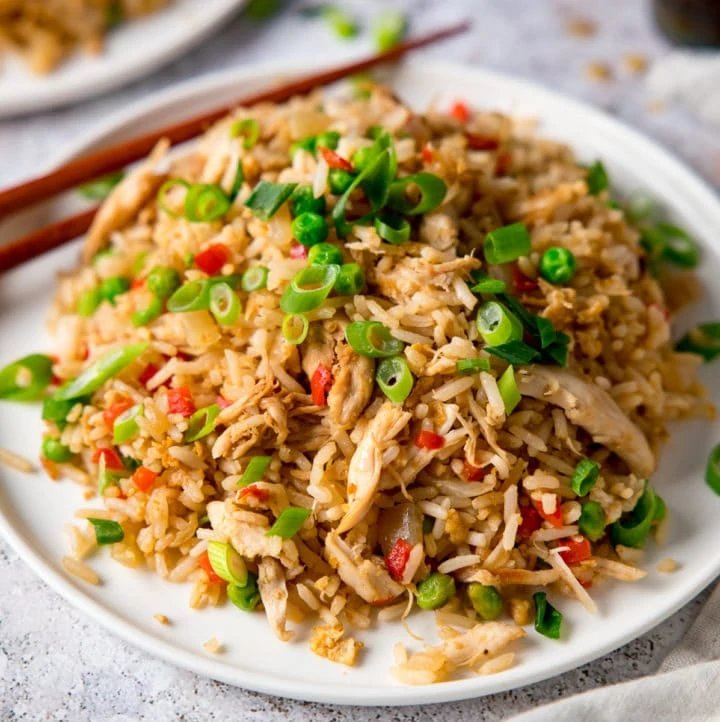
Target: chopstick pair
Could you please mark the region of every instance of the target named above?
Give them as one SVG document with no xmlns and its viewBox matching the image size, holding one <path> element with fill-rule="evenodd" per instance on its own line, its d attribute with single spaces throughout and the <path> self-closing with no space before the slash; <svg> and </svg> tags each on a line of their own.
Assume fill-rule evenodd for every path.
<svg viewBox="0 0 720 722">
<path fill-rule="evenodd" d="M 147 156 L 158 141 L 165 138 L 173 145 L 185 142 L 203 133 L 208 127 L 240 105 L 251 105 L 263 102 L 282 102 L 295 95 L 305 94 L 316 88 L 368 70 L 379 65 L 397 60 L 412 50 L 426 46 L 466 31 L 471 24 L 467 21 L 456 24 L 403 43 L 388 51 L 331 69 L 312 74 L 286 84 L 242 98 L 234 103 L 78 158 L 49 173 L 0 191 L 0 220 L 9 214 L 122 168 Z M 88 230 L 98 209 L 94 208 L 52 224 L 0 246 L 0 272 L 6 271 L 78 237 Z"/>
</svg>

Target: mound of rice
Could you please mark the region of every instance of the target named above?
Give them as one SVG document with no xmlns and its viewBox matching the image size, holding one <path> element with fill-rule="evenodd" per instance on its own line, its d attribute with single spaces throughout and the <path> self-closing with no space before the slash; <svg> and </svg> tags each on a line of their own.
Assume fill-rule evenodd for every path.
<svg viewBox="0 0 720 722">
<path fill-rule="evenodd" d="M 226 586 L 206 564 L 209 541 L 229 542 L 258 578 L 262 607 L 278 638 L 290 641 L 302 621 L 314 623 L 311 651 L 347 665 L 355 664 L 362 644 L 357 638 L 378 614 L 381 621 L 404 617 L 416 607 L 417 586 L 433 571 L 453 578 L 456 590 L 436 612 L 443 642 L 413 656 L 398 648 L 394 674 L 406 683 L 443 681 L 460 669 L 494 673 L 513 663 L 512 644 L 534 618 L 532 592 L 540 589 L 579 600 L 593 612 L 592 587 L 608 579 L 641 580 L 641 551 L 611 544 L 607 535 L 592 543 L 588 557 L 568 564 L 562 554 L 577 537 L 583 502 L 599 502 L 608 526 L 634 508 L 654 468 L 670 421 L 712 412 L 696 379 L 697 356 L 675 352 L 670 343 L 670 298 L 692 297 L 692 279 L 674 276 L 675 293 L 668 297 L 648 268 L 638 233 L 608 201 L 608 192 L 590 195 L 584 170 L 566 146 L 534 137 L 527 124 L 495 113 L 473 113 L 466 124 L 439 111 L 418 115 L 376 86 L 366 98 L 316 94 L 281 104 L 241 109 L 215 126 L 183 156 L 168 158 L 163 147 L 119 185 L 106 201 L 86 242 L 84 265 L 61 278 L 49 324 L 56 338 L 54 374 L 69 380 L 116 346 L 147 341 L 144 354 L 71 410 L 63 429 L 50 422 L 47 429 L 76 455 L 70 463 L 43 462 L 52 478 L 67 477 L 95 489 L 98 449 L 111 448 L 157 475 L 148 487 L 126 472 L 103 492 L 103 509 L 82 509 L 77 516 L 116 520 L 125 538 L 111 547 L 112 557 L 129 567 L 146 567 L 172 582 L 190 582 L 192 607 L 226 603 Z M 311 331 L 300 346 L 284 340 L 280 299 L 289 282 L 308 262 L 293 236 L 288 202 L 267 221 L 256 217 L 244 203 L 260 180 L 308 185 L 333 209 L 339 198 L 328 189 L 328 155 L 303 148 L 291 155 L 292 143 L 331 129 L 341 136 L 334 152 L 344 160 L 373 143 L 367 132 L 378 125 L 393 135 L 399 176 L 425 171 L 443 178 L 448 190 L 439 208 L 411 219 L 411 238 L 400 246 L 383 242 L 372 222 L 356 224 L 342 241 L 331 227 L 329 240 L 364 271 L 367 286 L 355 296 L 332 295 L 306 315 Z M 507 282 L 510 294 L 570 337 L 568 366 L 527 364 L 514 370 L 522 401 L 508 414 L 497 382 L 508 364 L 487 352 L 474 322 L 479 302 L 470 273 L 482 269 Z M 269 269 L 266 289 L 238 292 L 243 308 L 237 323 L 221 326 L 207 310 L 162 314 L 146 326 L 135 327 L 130 318 L 152 300 L 144 280 L 155 266 L 172 267 L 184 282 L 207 277 L 192 258 L 217 244 L 225 250 L 220 275 L 237 274 L 257 265 Z M 381 321 L 404 345 L 403 355 L 416 382 L 402 404 L 392 403 L 374 382 L 374 361 L 352 350 L 343 331 L 353 321 Z M 170 214 L 157 205 L 157 189 L 168 178 L 219 185 L 228 193 L 241 164 L 245 182 L 224 218 L 208 223 L 188 221 L 181 212 L 182 186 L 165 195 Z M 483 241 L 489 230 L 524 222 L 532 238 L 532 252 L 513 263 L 494 267 L 483 260 Z M 187 444 L 188 411 L 170 411 L 168 395 L 183 388 L 193 410 L 221 403 L 213 432 Z M 539 257 L 552 245 L 572 250 L 578 269 L 569 283 L 555 286 L 538 275 Z M 116 276 L 132 280 L 130 288 L 86 318 L 75 312 L 81 294 Z M 490 622 L 479 619 L 465 592 L 470 582 L 497 587 L 505 606 L 504 618 Z M 143 405 L 136 436 L 116 446 L 106 412 L 118 403 Z M 289 539 L 265 534 L 288 505 L 312 511 L 298 532 Z M 586 457 L 599 464 L 600 476 L 587 497 L 579 500 L 570 483 L 577 464 Z M 93 531 L 76 525 L 70 528 L 73 558 L 82 559 L 96 548 Z M 252 457 L 273 458 L 261 480 L 244 489 L 237 484 Z M 310 382 L 321 363 L 332 374 L 324 404 L 310 394 Z M 257 120 L 260 139 L 253 145 L 229 132 L 234 120 Z M 458 376 L 458 359 L 488 359 L 491 370 Z M 386 560 L 400 537 L 410 550 L 400 569 Z M 369 208 L 361 190 L 351 196 L 348 213 L 361 217 Z M 417 443 L 423 430 L 440 443 Z"/>
</svg>

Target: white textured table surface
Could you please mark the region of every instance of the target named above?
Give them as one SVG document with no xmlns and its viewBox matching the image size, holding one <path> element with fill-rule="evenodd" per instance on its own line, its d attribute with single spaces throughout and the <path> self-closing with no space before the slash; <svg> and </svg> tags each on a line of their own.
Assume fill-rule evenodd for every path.
<svg viewBox="0 0 720 722">
<path fill-rule="evenodd" d="M 650 673 L 680 636 L 697 611 L 704 594 L 658 628 L 602 659 L 547 682 L 504 694 L 444 706 L 394 709 L 335 707 L 294 702 L 240 690 L 177 669 L 133 649 L 83 617 L 35 577 L 4 542 L 0 543 L 0 720 L 204 720 L 208 719 L 276 720 L 432 720 L 440 714 L 443 720 L 496 720 L 562 696 Z M 570 0 L 407 0 L 394 4 L 410 8 L 414 29 L 423 30 L 470 14 L 476 21 L 472 33 L 426 51 L 428 56 L 474 63 L 527 77 L 600 106 L 669 146 L 716 186 L 720 186 L 720 131 L 700 125 L 678 108 L 650 109 L 652 99 L 645 94 L 641 77 L 624 70 L 623 55 L 642 53 L 651 61 L 669 50 L 652 25 L 647 0 L 605 0 L 601 3 Z M 185 58 L 145 80 L 108 97 L 39 116 L 0 122 L 0 187 L 40 170 L 63 144 L 78 137 L 100 119 L 157 90 L 190 77 L 251 61 L 305 57 L 320 47 L 328 62 L 368 50 L 367 37 L 344 45 L 331 38 L 321 22 L 301 21 L 292 7 L 268 25 L 253 25 L 241 17 Z M 598 21 L 597 34 L 587 39 L 567 34 L 567 21 L 578 15 Z M 591 61 L 605 63 L 613 70 L 613 81 L 603 83 L 589 81 L 584 70 Z M 387 3 L 380 0 L 358 0 L 349 4 L 361 16 L 370 16 Z"/>
</svg>

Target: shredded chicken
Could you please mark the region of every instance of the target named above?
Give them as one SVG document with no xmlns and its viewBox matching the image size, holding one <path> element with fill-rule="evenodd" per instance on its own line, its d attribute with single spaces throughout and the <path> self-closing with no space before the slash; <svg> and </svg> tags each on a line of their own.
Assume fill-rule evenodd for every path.
<svg viewBox="0 0 720 722">
<path fill-rule="evenodd" d="M 336 356 L 336 361 L 332 368 L 334 381 L 327 398 L 331 422 L 338 429 L 349 429 L 354 425 L 371 399 L 374 388 L 374 365 L 372 360 L 354 352 L 346 342 L 337 345 Z"/>
<path fill-rule="evenodd" d="M 261 560 L 258 565 L 258 584 L 260 594 L 267 617 L 277 637 L 282 641 L 289 641 L 294 637 L 294 633 L 288 630 L 286 626 L 287 620 L 287 609 L 288 595 L 285 574 L 279 562 L 274 559 L 267 557 Z"/>
</svg>

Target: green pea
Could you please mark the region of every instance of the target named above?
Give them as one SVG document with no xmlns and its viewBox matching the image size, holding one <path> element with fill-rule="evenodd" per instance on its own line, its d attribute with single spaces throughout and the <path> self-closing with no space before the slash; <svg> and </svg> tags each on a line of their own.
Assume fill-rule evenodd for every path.
<svg viewBox="0 0 720 722">
<path fill-rule="evenodd" d="M 575 274 L 576 268 L 576 261 L 572 252 L 565 248 L 561 247 L 552 247 L 547 250 L 541 258 L 540 265 L 540 273 L 549 282 L 555 284 L 565 284 L 569 282 Z"/>
<path fill-rule="evenodd" d="M 365 276 L 362 268 L 356 262 L 342 265 L 335 282 L 334 289 L 339 295 L 355 295 L 365 286 Z"/>
<path fill-rule="evenodd" d="M 92 316 L 99 306 L 103 299 L 103 297 L 100 287 L 94 288 L 84 292 L 79 296 L 76 309 L 77 315 L 84 317 L 88 317 Z"/>
<path fill-rule="evenodd" d="M 47 437 L 43 440 L 42 447 L 42 452 L 44 457 L 53 462 L 62 463 L 69 461 L 74 455 L 71 450 L 57 439 L 51 437 Z"/>
<path fill-rule="evenodd" d="M 329 243 L 320 243 L 311 247 L 308 252 L 308 260 L 311 265 L 343 265 L 343 258 L 341 250 L 337 247 Z"/>
<path fill-rule="evenodd" d="M 354 178 L 353 174 L 345 170 L 337 168 L 329 170 L 328 177 L 328 183 L 331 193 L 338 195 L 343 195 L 353 182 Z"/>
<path fill-rule="evenodd" d="M 130 283 L 126 278 L 117 276 L 119 277 L 113 277 L 103 280 L 100 286 L 100 293 L 103 299 L 114 305 L 116 297 L 127 292 L 130 287 Z"/>
<path fill-rule="evenodd" d="M 579 532 L 591 541 L 598 541 L 605 533 L 605 527 L 606 523 L 605 514 L 600 504 L 595 501 L 589 501 L 582 504 L 580 517 L 578 521 Z"/>
<path fill-rule="evenodd" d="M 340 138 L 340 133 L 336 131 L 326 131 L 319 134 L 316 138 L 316 147 L 324 147 L 333 150 L 337 148 Z"/>
<path fill-rule="evenodd" d="M 361 172 L 366 168 L 368 164 L 376 158 L 377 152 L 373 146 L 359 148 L 352 156 L 352 162 L 356 170 Z"/>
<path fill-rule="evenodd" d="M 438 608 L 446 604 L 455 595 L 455 581 L 450 575 L 434 572 L 418 585 L 418 593 L 417 600 L 418 606 L 424 609 L 429 610 Z"/>
<path fill-rule="evenodd" d="M 477 614 L 485 620 L 490 621 L 496 619 L 503 611 L 502 597 L 496 587 L 483 585 L 478 583 L 471 583 L 468 588 L 468 596 Z"/>
<path fill-rule="evenodd" d="M 321 196 L 315 199 L 312 187 L 308 185 L 299 185 L 292 194 L 290 201 L 290 206 L 293 217 L 297 217 L 305 213 L 310 212 L 322 215 L 325 213 L 326 207 L 325 197 Z"/>
<path fill-rule="evenodd" d="M 305 246 L 313 246 L 326 240 L 328 236 L 329 230 L 327 222 L 324 217 L 318 214 L 307 212 L 297 217 L 292 223 L 292 229 L 293 235 L 299 243 Z"/>
<path fill-rule="evenodd" d="M 150 272 L 147 278 L 147 286 L 150 291 L 161 300 L 169 298 L 172 294 L 181 284 L 181 280 L 177 271 L 171 267 L 161 266 L 156 266 Z"/>
</svg>

